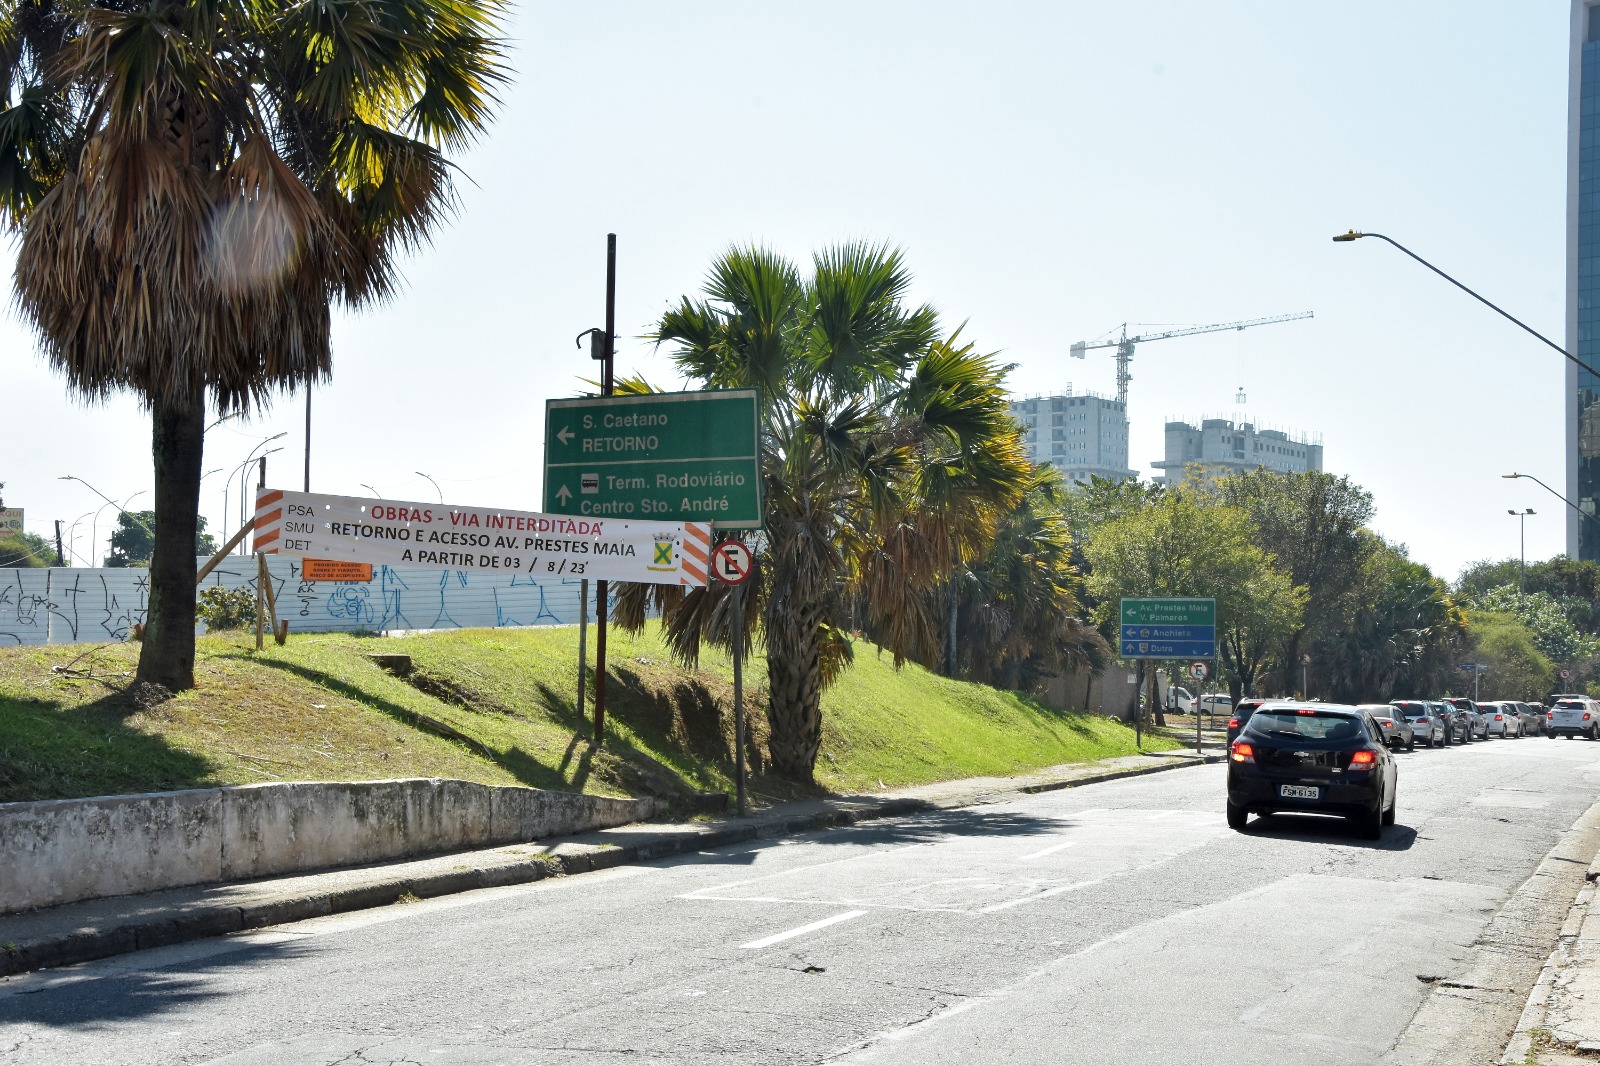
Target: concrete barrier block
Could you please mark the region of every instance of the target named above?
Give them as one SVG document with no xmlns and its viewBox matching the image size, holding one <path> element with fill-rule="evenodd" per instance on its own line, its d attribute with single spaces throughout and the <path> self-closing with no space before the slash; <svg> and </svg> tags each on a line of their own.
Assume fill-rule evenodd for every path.
<svg viewBox="0 0 1600 1066">
<path fill-rule="evenodd" d="M 205 789 L 118 797 L 0 804 L 0 914 L 96 897 L 127 894 L 218 880 L 222 873 L 215 843 L 221 807 L 221 790 Z"/>
</svg>

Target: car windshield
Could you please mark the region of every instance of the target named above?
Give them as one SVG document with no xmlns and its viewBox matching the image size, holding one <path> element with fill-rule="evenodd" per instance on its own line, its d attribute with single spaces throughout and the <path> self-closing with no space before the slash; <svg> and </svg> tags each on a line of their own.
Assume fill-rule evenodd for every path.
<svg viewBox="0 0 1600 1066">
<path fill-rule="evenodd" d="M 1571 710 L 1582 710 L 1584 705 L 1580 702 L 1575 700 L 1560 700 L 1555 705 L 1556 709 Z"/>
<path fill-rule="evenodd" d="M 1350 715 L 1317 711 L 1263 710 L 1257 712 L 1251 719 L 1247 729 L 1251 734 L 1293 739 L 1299 742 L 1338 742 L 1361 738 L 1362 731 L 1360 720 Z"/>
<path fill-rule="evenodd" d="M 1397 702 L 1391 705 L 1400 710 L 1407 715 L 1421 715 L 1426 713 L 1425 705 L 1419 703 L 1409 702 Z"/>
</svg>

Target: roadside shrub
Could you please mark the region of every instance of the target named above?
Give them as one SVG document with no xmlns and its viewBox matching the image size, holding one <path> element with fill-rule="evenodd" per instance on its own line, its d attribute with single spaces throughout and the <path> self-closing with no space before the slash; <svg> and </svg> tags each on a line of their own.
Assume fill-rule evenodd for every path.
<svg viewBox="0 0 1600 1066">
<path fill-rule="evenodd" d="M 205 588 L 198 598 L 197 607 L 197 617 L 205 623 L 208 631 L 218 631 L 251 627 L 255 621 L 256 602 L 254 592 L 244 588 L 228 589 L 218 586 Z"/>
</svg>

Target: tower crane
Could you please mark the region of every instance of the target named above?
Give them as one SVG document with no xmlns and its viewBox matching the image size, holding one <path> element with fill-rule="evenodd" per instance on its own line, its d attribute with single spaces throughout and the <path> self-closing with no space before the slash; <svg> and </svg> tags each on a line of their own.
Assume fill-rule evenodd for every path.
<svg viewBox="0 0 1600 1066">
<path fill-rule="evenodd" d="M 1314 312 L 1297 313 L 1242 321 L 1188 327 L 1152 334 L 1128 335 L 1128 322 L 1119 326 L 1120 336 L 1110 340 L 1090 342 L 1078 342 L 1071 345 L 1069 351 L 1072 357 L 1084 359 L 1088 350 L 1114 346 L 1117 365 L 1117 400 L 1126 406 L 1131 375 L 1129 366 L 1136 344 L 1190 335 L 1227 330 L 1242 330 L 1250 327 L 1313 318 Z"/>
</svg>

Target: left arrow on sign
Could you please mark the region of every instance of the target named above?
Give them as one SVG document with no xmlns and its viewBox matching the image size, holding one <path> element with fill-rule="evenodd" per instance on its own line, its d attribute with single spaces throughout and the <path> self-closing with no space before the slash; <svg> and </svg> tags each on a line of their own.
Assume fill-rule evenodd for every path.
<svg viewBox="0 0 1600 1066">
<path fill-rule="evenodd" d="M 563 427 L 556 435 L 562 444 L 565 445 L 569 443 L 571 438 L 575 436 L 568 427 Z"/>
</svg>

